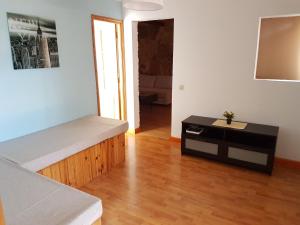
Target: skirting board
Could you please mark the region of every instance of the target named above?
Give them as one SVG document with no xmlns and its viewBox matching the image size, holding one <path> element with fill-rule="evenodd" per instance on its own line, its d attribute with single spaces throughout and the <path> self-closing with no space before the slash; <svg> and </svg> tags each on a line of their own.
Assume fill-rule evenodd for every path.
<svg viewBox="0 0 300 225">
<path fill-rule="evenodd" d="M 171 137 L 170 136 L 169 141 L 179 143 L 181 143 L 181 138 Z"/>
<path fill-rule="evenodd" d="M 141 133 L 142 129 L 139 127 L 140 128 L 133 129 L 129 129 L 127 132 L 128 134 L 133 135 L 140 133 Z"/>
<path fill-rule="evenodd" d="M 50 166 L 38 172 L 40 174 L 64 184 L 77 188 L 81 187 L 90 182 L 97 177 L 101 175 L 108 174 L 111 169 L 120 165 L 125 161 L 125 136 L 126 135 L 122 134 L 106 140 L 100 143 L 82 151 L 61 161 Z"/>
<path fill-rule="evenodd" d="M 0 200 L 0 225 L 5 225 L 4 211 L 3 210 L 1 199 Z"/>
<path fill-rule="evenodd" d="M 279 165 L 287 168 L 298 169 L 300 170 L 300 163 L 299 161 L 295 161 L 282 158 L 276 157 L 275 160 L 275 165 Z M 181 142 L 181 138 L 174 137 L 171 137 L 170 136 L 169 141 L 179 143 Z"/>
<path fill-rule="evenodd" d="M 300 170 L 300 163 L 299 161 L 295 161 L 282 158 L 276 157 L 275 160 L 275 165 L 279 165 L 285 167 L 293 169 L 297 169 Z"/>
<path fill-rule="evenodd" d="M 102 223 L 101 222 L 101 218 L 99 219 L 92 224 L 93 225 L 101 225 Z"/>
</svg>

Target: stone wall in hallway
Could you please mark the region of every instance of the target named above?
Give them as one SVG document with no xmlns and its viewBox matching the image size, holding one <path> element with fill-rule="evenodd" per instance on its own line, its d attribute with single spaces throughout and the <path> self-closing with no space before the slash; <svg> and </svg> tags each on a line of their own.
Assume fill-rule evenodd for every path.
<svg viewBox="0 0 300 225">
<path fill-rule="evenodd" d="M 173 53 L 174 21 L 172 18 L 167 20 L 162 20 L 139 22 L 138 25 L 139 59 L 139 74 L 151 75 L 162 76 L 172 76 L 173 66 Z"/>
</svg>

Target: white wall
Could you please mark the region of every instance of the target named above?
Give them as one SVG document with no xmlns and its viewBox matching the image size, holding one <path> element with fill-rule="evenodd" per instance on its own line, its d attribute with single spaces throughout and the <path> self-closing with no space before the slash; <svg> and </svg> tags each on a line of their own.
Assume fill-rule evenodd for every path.
<svg viewBox="0 0 300 225">
<path fill-rule="evenodd" d="M 253 0 L 249 1 L 233 0 L 189 0 L 183 1 L 165 0 L 165 7 L 162 11 L 154 12 L 141 12 L 125 11 L 125 25 L 133 21 L 171 18 L 175 18 L 174 65 L 172 127 L 172 136 L 180 137 L 181 131 L 181 121 L 192 114 L 205 116 L 220 117 L 225 110 L 235 111 L 238 120 L 281 126 L 277 151 L 277 156 L 294 160 L 300 160 L 300 122 L 299 118 L 300 112 L 300 83 L 261 81 L 254 81 L 254 73 L 258 27 L 258 17 L 263 16 L 268 16 L 280 14 L 300 13 L 300 0 Z M 135 95 L 135 120 L 138 121 L 138 103 Z M 134 80 L 137 80 L 137 74 L 129 70 L 126 74 Z M 179 90 L 181 83 L 186 87 L 183 91 Z M 135 87 L 138 82 L 134 82 Z M 140 124 L 136 123 L 136 127 Z"/>
<path fill-rule="evenodd" d="M 97 113 L 97 106 L 96 91 L 92 45 L 91 24 L 91 13 L 99 15 L 117 18 L 122 18 L 122 11 L 120 3 L 110 0 L 1 0 L 0 3 L 0 141 L 2 141 L 20 136 L 83 116 Z M 27 70 L 14 70 L 12 61 L 6 13 L 10 12 L 38 16 L 56 20 L 60 61 L 60 68 Z"/>
<path fill-rule="evenodd" d="M 126 71 L 126 86 L 127 108 L 127 118 L 129 125 L 129 130 L 132 131 L 139 127 L 140 122 L 139 113 L 140 108 L 139 107 L 139 97 L 138 78 L 138 63 L 139 65 L 138 56 L 138 41 L 137 22 L 127 19 L 124 22 L 124 35 L 125 49 Z"/>
</svg>

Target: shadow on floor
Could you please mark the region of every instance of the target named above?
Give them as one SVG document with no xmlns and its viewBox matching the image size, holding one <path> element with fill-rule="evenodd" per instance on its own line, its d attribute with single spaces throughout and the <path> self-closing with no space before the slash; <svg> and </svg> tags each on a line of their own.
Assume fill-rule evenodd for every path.
<svg viewBox="0 0 300 225">
<path fill-rule="evenodd" d="M 165 139 L 169 139 L 171 135 L 171 105 L 167 106 L 157 105 L 148 106 L 150 105 L 141 105 L 140 111 L 140 115 L 141 133 L 138 135 L 146 135 L 153 136 Z"/>
</svg>

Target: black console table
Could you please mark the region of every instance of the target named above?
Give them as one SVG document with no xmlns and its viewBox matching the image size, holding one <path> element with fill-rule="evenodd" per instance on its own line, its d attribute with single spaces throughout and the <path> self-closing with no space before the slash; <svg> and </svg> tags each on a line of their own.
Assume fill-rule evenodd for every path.
<svg viewBox="0 0 300 225">
<path fill-rule="evenodd" d="M 203 157 L 214 160 L 239 166 L 245 167 L 270 174 L 272 174 L 274 160 L 279 127 L 271 126 L 249 123 L 248 123 L 245 129 L 236 129 L 219 127 L 212 125 L 216 120 L 215 118 L 202 117 L 196 116 L 191 116 L 182 122 L 182 137 L 181 148 L 182 154 L 186 154 Z"/>
</svg>

